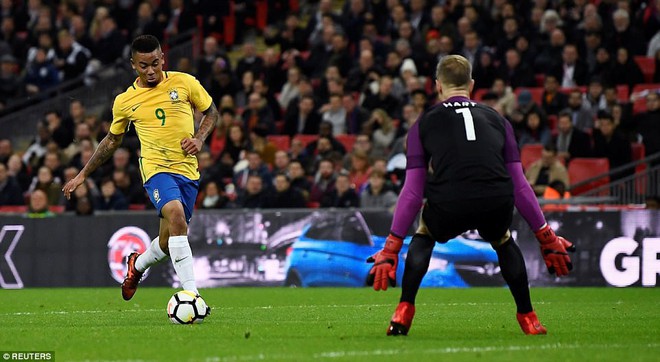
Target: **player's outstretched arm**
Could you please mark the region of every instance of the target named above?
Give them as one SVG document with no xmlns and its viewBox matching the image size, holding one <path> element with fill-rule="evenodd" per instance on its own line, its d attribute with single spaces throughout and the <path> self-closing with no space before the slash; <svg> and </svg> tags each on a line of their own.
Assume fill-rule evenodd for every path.
<svg viewBox="0 0 660 362">
<path fill-rule="evenodd" d="M 536 237 L 539 242 L 542 255 L 549 272 L 558 276 L 566 276 L 572 268 L 572 263 L 567 251 L 575 251 L 575 246 L 570 242 L 562 237 L 556 235 L 550 226 L 547 224 L 537 199 L 531 187 L 524 176 L 520 162 L 511 162 L 506 164 L 507 169 L 511 176 L 514 186 L 514 198 L 515 206 L 534 232 Z"/>
<path fill-rule="evenodd" d="M 85 181 L 87 177 L 91 174 L 100 166 L 107 161 L 121 144 L 123 139 L 123 134 L 117 135 L 109 132 L 99 144 L 93 155 L 76 177 L 67 182 L 62 189 L 66 198 L 69 199 L 72 192 Z"/>
<path fill-rule="evenodd" d="M 194 137 L 181 139 L 181 146 L 184 151 L 189 154 L 194 155 L 201 151 L 205 140 L 215 127 L 220 117 L 219 113 L 215 105 L 211 102 L 211 106 L 203 112 L 203 117 L 200 123 L 200 125 Z"/>
</svg>

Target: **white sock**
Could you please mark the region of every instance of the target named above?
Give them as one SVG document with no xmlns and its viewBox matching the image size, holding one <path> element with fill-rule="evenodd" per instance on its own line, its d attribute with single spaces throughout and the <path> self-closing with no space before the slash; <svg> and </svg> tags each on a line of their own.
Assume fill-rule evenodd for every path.
<svg viewBox="0 0 660 362">
<path fill-rule="evenodd" d="M 144 272 L 148 268 L 153 265 L 157 264 L 164 260 L 169 256 L 160 248 L 159 241 L 159 237 L 154 238 L 149 247 L 145 252 L 138 257 L 135 263 L 136 269 L 141 272 Z"/>
<path fill-rule="evenodd" d="M 177 274 L 181 283 L 182 289 L 198 293 L 194 276 L 192 252 L 186 235 L 169 237 L 168 244 L 170 256 Z"/>
</svg>

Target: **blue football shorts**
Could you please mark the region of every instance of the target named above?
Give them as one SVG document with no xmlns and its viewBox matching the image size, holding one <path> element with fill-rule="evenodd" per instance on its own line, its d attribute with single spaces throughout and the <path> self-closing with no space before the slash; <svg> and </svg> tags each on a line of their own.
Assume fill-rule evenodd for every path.
<svg viewBox="0 0 660 362">
<path fill-rule="evenodd" d="M 163 217 L 161 211 L 162 207 L 170 201 L 174 200 L 178 200 L 183 204 L 186 220 L 189 223 L 191 219 L 199 188 L 199 182 L 196 180 L 191 180 L 179 174 L 167 173 L 157 173 L 146 182 L 144 186 L 153 204 L 156 208 L 159 217 Z"/>
</svg>

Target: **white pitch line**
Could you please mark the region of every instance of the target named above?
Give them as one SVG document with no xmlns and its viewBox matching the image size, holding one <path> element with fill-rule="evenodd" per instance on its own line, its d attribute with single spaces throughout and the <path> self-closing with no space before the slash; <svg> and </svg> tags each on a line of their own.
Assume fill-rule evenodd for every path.
<svg viewBox="0 0 660 362">
<path fill-rule="evenodd" d="M 547 350 L 562 349 L 582 349 L 586 348 L 591 349 L 627 349 L 632 347 L 655 348 L 659 348 L 660 344 L 655 343 L 634 345 L 610 344 L 568 344 L 557 343 L 533 346 L 508 346 L 504 347 L 500 346 L 464 347 L 451 347 L 427 349 L 404 350 L 400 349 L 384 349 L 357 351 L 333 351 L 316 353 L 311 356 L 300 355 L 296 354 L 263 354 L 238 356 L 208 357 L 202 360 L 209 362 L 257 361 L 270 360 L 289 360 L 310 358 L 311 359 L 326 359 L 347 358 L 368 357 L 391 356 L 414 354 L 439 355 L 446 355 L 462 353 L 514 352 L 519 351 Z"/>
<path fill-rule="evenodd" d="M 240 310 L 244 309 L 259 310 L 284 309 L 309 309 L 332 308 L 370 308 L 393 307 L 395 304 L 361 304 L 357 305 L 353 304 L 343 305 L 334 304 L 332 305 L 304 305 L 266 306 L 226 307 L 222 306 L 214 308 L 220 310 Z M 86 314 L 109 313 L 118 310 L 114 309 L 106 310 L 82 310 L 60 311 L 26 312 L 18 312 L 0 313 L 0 316 L 16 316 L 39 315 L 56 315 L 79 314 Z M 465 303 L 433 303 L 417 304 L 417 306 L 425 307 L 426 306 L 467 306 L 502 305 L 508 305 L 511 303 L 479 303 L 467 302 Z M 162 309 L 125 309 L 120 312 L 160 312 Z"/>
</svg>

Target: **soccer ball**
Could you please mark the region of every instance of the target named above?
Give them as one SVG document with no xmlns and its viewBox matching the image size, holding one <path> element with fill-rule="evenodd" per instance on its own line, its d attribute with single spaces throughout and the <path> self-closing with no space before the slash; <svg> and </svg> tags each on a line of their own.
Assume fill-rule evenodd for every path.
<svg viewBox="0 0 660 362">
<path fill-rule="evenodd" d="M 210 313 L 210 309 L 202 298 L 202 297 L 190 291 L 183 290 L 175 293 L 170 299 L 167 306 L 167 314 L 173 324 L 185 324 L 202 323 L 205 317 L 207 317 Z"/>
</svg>

